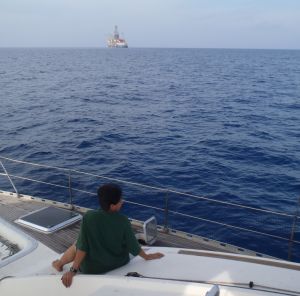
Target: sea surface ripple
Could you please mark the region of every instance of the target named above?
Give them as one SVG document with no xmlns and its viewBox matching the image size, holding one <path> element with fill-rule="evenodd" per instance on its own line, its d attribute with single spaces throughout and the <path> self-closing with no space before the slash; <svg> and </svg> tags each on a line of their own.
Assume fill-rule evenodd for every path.
<svg viewBox="0 0 300 296">
<path fill-rule="evenodd" d="M 171 227 L 217 239 L 279 257 L 286 258 L 288 242 L 291 232 L 291 224 L 295 222 L 295 239 L 300 240 L 300 222 L 294 216 L 299 206 L 300 188 L 299 174 L 300 154 L 300 51 L 278 50 L 150 49 L 132 49 L 124 50 L 65 48 L 7 49 L 1 48 L 0 53 L 0 155 L 27 161 L 75 169 L 153 186 L 172 189 L 195 195 L 209 197 L 217 200 L 288 213 L 289 217 L 263 215 L 259 217 L 249 210 L 234 209 L 224 204 L 217 205 L 195 198 L 187 198 L 174 194 L 169 197 L 170 216 L 168 222 Z M 164 207 L 165 195 L 136 192 L 125 187 L 125 198 L 134 202 L 144 202 L 154 207 Z M 14 180 L 22 193 L 40 196 L 44 194 L 61 199 L 56 189 L 50 189 L 40 184 L 38 188 L 28 181 Z M 255 233 L 240 232 L 239 226 L 286 238 L 286 242 L 273 237 L 257 238 Z M 137 210 L 128 205 L 124 210 L 130 216 L 143 219 L 149 215 L 149 210 L 141 209 Z M 47 173 L 37 168 L 28 170 L 19 168 L 17 172 L 42 177 Z M 88 185 L 78 177 L 76 185 L 94 191 L 100 180 L 94 180 Z M 236 228 L 228 228 L 188 217 L 188 215 L 232 225 Z M 12 190 L 6 178 L 0 177 L 0 187 L 6 190 Z M 86 206 L 95 206 L 97 201 L 87 198 L 78 202 Z M 51 182 L 61 182 L 60 177 L 46 175 L 44 180 Z M 164 224 L 164 214 L 158 213 L 159 222 Z M 10 172 L 16 173 L 14 168 L 7 163 Z M 181 217 L 175 212 L 185 212 L 187 216 Z M 300 251 L 293 258 L 300 261 Z"/>
</svg>

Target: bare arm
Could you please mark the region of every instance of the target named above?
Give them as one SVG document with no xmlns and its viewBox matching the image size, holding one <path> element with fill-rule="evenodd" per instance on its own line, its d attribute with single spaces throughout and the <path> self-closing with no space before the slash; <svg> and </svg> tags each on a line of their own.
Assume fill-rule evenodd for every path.
<svg viewBox="0 0 300 296">
<path fill-rule="evenodd" d="M 143 250 L 142 248 L 140 252 L 138 255 L 142 257 L 143 259 L 148 260 L 159 259 L 163 257 L 165 255 L 161 253 L 158 253 L 160 252 L 146 254 Z"/>
<path fill-rule="evenodd" d="M 85 252 L 81 250 L 76 250 L 76 253 L 75 258 L 72 265 L 73 269 L 78 270 L 80 266 L 81 262 L 82 262 L 86 255 L 86 252 Z M 67 287 L 70 287 L 72 283 L 72 280 L 76 272 L 69 271 L 65 273 L 64 273 L 61 279 L 63 284 Z"/>
</svg>

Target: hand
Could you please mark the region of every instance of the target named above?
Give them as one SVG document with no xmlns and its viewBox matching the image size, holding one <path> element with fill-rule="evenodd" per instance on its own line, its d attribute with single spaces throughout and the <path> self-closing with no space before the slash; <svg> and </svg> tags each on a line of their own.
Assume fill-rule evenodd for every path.
<svg viewBox="0 0 300 296">
<path fill-rule="evenodd" d="M 153 253 L 147 254 L 146 260 L 160 259 L 161 258 L 165 255 L 164 254 L 157 252 L 155 253 Z"/>
<path fill-rule="evenodd" d="M 70 287 L 72 283 L 73 278 L 75 274 L 76 273 L 74 273 L 70 271 L 69 271 L 65 273 L 64 273 L 61 279 L 64 286 L 66 287 Z"/>
</svg>

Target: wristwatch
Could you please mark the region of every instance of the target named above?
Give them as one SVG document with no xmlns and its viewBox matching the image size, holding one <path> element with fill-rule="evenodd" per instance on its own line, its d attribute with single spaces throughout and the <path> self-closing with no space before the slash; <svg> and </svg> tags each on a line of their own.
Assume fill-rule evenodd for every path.
<svg viewBox="0 0 300 296">
<path fill-rule="evenodd" d="M 78 269 L 73 268 L 75 267 L 70 267 L 70 272 L 74 273 L 75 275 L 78 271 Z"/>
</svg>

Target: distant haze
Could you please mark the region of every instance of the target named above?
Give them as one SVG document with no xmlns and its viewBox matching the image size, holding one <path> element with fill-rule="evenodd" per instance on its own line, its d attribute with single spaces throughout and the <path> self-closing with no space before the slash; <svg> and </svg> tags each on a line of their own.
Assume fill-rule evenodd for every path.
<svg viewBox="0 0 300 296">
<path fill-rule="evenodd" d="M 114 25 L 118 25 L 121 37 L 126 39 L 130 47 L 215 48 L 243 48 L 300 49 L 300 0 L 0 0 L 0 47 L 105 47 L 107 38 L 113 31 Z"/>
</svg>

